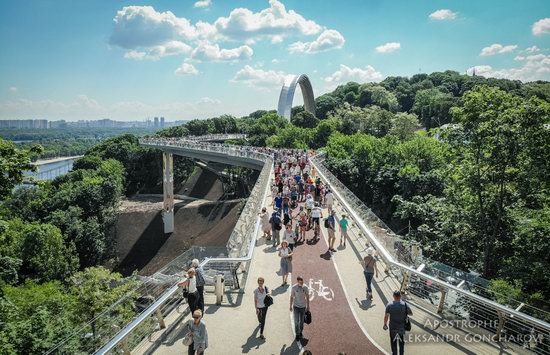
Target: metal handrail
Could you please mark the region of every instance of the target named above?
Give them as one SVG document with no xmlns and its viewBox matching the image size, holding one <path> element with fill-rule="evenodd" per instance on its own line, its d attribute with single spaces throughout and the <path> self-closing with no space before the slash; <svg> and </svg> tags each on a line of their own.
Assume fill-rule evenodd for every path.
<svg viewBox="0 0 550 355">
<path fill-rule="evenodd" d="M 164 303 L 178 292 L 179 287 L 176 283 L 167 290 L 152 304 L 148 307 L 136 318 L 122 329 L 107 343 L 95 353 L 101 355 L 105 354 L 112 350 L 134 331 L 140 325 L 144 322 L 164 304 Z M 251 260 L 254 252 L 254 248 L 256 241 L 255 237 L 258 233 L 260 226 L 260 220 L 256 219 L 252 235 L 248 244 L 248 251 L 246 256 L 233 258 L 229 257 L 217 258 L 207 258 L 200 263 L 200 268 L 212 262 L 246 262 Z M 262 202 L 266 200 L 270 185 L 269 182 L 271 178 L 273 170 L 273 158 L 265 153 L 254 152 L 255 157 L 250 159 L 257 159 L 263 157 L 265 164 L 256 186 L 260 186 L 260 184 L 265 184 L 264 190 L 261 201 Z M 158 139 L 142 139 L 139 144 L 146 144 L 154 142 L 158 144 Z M 186 141 L 180 140 L 179 143 L 181 144 Z M 267 178 L 267 180 L 261 180 L 262 177 Z M 168 144 L 170 147 L 174 144 Z M 188 147 L 190 144 L 186 144 Z"/>
<path fill-rule="evenodd" d="M 322 152 L 312 158 L 311 162 L 317 172 L 323 180 L 329 183 L 331 190 L 337 199 L 353 217 L 356 223 L 364 233 L 368 236 L 369 240 L 382 257 L 387 265 L 390 265 L 410 274 L 418 276 L 422 278 L 427 279 L 437 285 L 461 294 L 468 298 L 475 300 L 481 304 L 510 315 L 515 318 L 524 320 L 532 325 L 535 325 L 550 332 L 550 324 L 544 321 L 515 310 L 494 301 L 485 298 L 427 274 L 403 264 L 396 260 L 375 236 L 363 220 L 356 212 L 346 201 L 342 196 L 342 193 L 335 184 L 331 184 L 324 171 L 325 167 L 317 160 L 326 153 Z M 336 177 L 333 178 L 340 182 Z"/>
</svg>

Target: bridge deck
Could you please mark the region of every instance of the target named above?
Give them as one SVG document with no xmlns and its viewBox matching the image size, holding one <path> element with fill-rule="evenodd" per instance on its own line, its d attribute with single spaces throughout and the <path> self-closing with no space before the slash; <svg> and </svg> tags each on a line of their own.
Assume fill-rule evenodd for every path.
<svg viewBox="0 0 550 355">
<path fill-rule="evenodd" d="M 348 354 L 366 354 L 391 353 L 388 333 L 382 330 L 382 322 L 386 303 L 391 299 L 391 292 L 399 286 L 396 281 L 381 270 L 379 277 L 373 282 L 374 296 L 372 302 L 365 299 L 365 282 L 359 262 L 364 250 L 360 240 L 352 234 L 347 247 L 339 247 L 337 253 L 327 254 L 327 244 L 324 234 L 317 243 L 299 245 L 295 250 L 292 280 L 300 273 L 307 284 L 311 282 L 315 292 L 311 304 L 313 323 L 304 327 L 304 340 L 298 344 L 294 339 L 291 313 L 289 309 L 290 287 L 282 287 L 279 271 L 279 257 L 270 242 L 258 236 L 253 258 L 250 265 L 248 281 L 243 294 L 238 295 L 236 307 L 225 304 L 216 307 L 213 298 L 207 296 L 207 305 L 204 318 L 209 334 L 209 347 L 207 352 L 213 354 L 237 354 L 246 353 L 269 354 L 299 354 L 305 348 L 316 354 L 337 354 L 342 351 Z M 484 342 L 467 343 L 461 342 L 408 342 L 406 354 L 422 354 L 443 352 L 447 354 L 505 354 L 513 352 Z M 186 332 L 182 327 L 183 322 L 178 313 L 172 318 L 179 323 L 172 327 L 171 334 L 160 339 L 160 332 L 144 342 L 135 353 L 161 354 L 186 353 L 182 341 Z M 258 339 L 259 327 L 254 308 L 253 291 L 257 285 L 255 279 L 262 275 L 274 296 L 274 305 L 269 309 L 264 333 L 266 340 Z M 464 333 L 457 329 L 434 329 L 424 326 L 427 320 L 433 321 L 441 318 L 417 306 L 414 300 L 410 300 L 414 314 L 412 318 L 413 328 L 412 334 L 425 336 L 446 335 L 463 337 Z M 306 235 L 310 240 L 312 236 L 310 230 Z M 337 231 L 337 243 L 340 236 Z M 270 203 L 269 197 L 266 206 Z M 325 217 L 328 212 L 324 210 Z"/>
</svg>

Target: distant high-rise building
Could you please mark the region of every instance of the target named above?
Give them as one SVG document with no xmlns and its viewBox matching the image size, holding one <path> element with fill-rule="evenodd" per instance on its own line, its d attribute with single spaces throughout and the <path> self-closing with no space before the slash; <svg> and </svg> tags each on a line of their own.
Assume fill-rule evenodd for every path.
<svg viewBox="0 0 550 355">
<path fill-rule="evenodd" d="M 163 128 L 165 127 L 165 119 L 164 117 L 160 117 L 160 127 Z"/>
<path fill-rule="evenodd" d="M 158 128 L 159 126 L 159 119 L 158 117 L 154 117 L 154 128 Z"/>
</svg>

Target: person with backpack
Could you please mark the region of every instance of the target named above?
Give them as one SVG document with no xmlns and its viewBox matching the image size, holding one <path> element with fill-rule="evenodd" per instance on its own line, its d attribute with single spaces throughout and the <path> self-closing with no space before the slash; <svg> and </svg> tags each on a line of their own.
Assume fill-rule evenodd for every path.
<svg viewBox="0 0 550 355">
<path fill-rule="evenodd" d="M 273 246 L 276 247 L 280 242 L 280 232 L 282 228 L 282 221 L 278 211 L 274 211 L 271 216 L 272 217 L 268 220 L 271 225 L 272 234 L 273 238 Z"/>
<path fill-rule="evenodd" d="M 372 281 L 375 276 L 378 277 L 378 273 L 377 262 L 374 256 L 374 249 L 370 247 L 366 250 L 367 254 L 364 259 L 362 263 L 364 268 L 364 275 L 366 280 L 367 288 L 366 292 L 367 298 L 372 300 Z"/>
<path fill-rule="evenodd" d="M 266 304 L 266 296 L 272 297 L 271 296 L 267 286 L 264 286 L 265 281 L 263 277 L 259 277 L 257 281 L 259 286 L 254 291 L 254 302 L 258 319 L 260 326 L 260 338 L 265 339 L 263 334 L 265 326 L 266 318 L 269 305 L 270 304 Z"/>
<path fill-rule="evenodd" d="M 192 266 L 195 270 L 196 284 L 198 296 L 198 307 L 202 312 L 204 315 L 204 289 L 205 283 L 204 272 L 202 268 L 199 263 L 199 259 L 193 259 L 192 262 Z"/>
<path fill-rule="evenodd" d="M 312 222 L 312 226 L 314 229 L 314 239 L 318 239 L 319 237 L 320 224 L 320 220 L 322 217 L 322 210 L 318 203 L 316 202 L 315 201 L 315 206 L 311 211 Z"/>
<path fill-rule="evenodd" d="M 413 315 L 412 311 L 407 303 L 401 301 L 401 292 L 397 290 L 393 292 L 394 301 L 387 304 L 385 312 L 383 329 L 388 331 L 388 319 L 389 321 L 389 329 L 392 353 L 392 355 L 398 355 L 398 345 L 399 347 L 399 355 L 404 355 L 404 345 L 405 347 L 404 336 L 406 331 L 410 330 L 410 323 L 409 316 Z"/>
<path fill-rule="evenodd" d="M 332 210 L 332 211 L 329 216 L 325 221 L 325 227 L 327 228 L 328 236 L 328 247 L 329 251 L 336 252 L 334 248 L 335 238 L 335 230 L 336 222 L 335 217 L 336 211 Z"/>
</svg>

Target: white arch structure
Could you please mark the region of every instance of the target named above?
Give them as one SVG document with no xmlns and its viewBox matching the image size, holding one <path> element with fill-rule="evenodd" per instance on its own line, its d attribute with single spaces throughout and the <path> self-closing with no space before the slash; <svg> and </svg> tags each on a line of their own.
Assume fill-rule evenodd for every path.
<svg viewBox="0 0 550 355">
<path fill-rule="evenodd" d="M 299 83 L 303 98 L 305 109 L 306 110 L 315 115 L 315 106 L 314 95 L 311 83 L 307 75 L 302 74 L 287 78 L 284 83 L 281 90 L 278 105 L 278 109 L 277 111 L 278 115 L 285 117 L 290 121 L 291 119 L 292 111 L 291 113 L 293 99 L 296 87 Z"/>
</svg>

